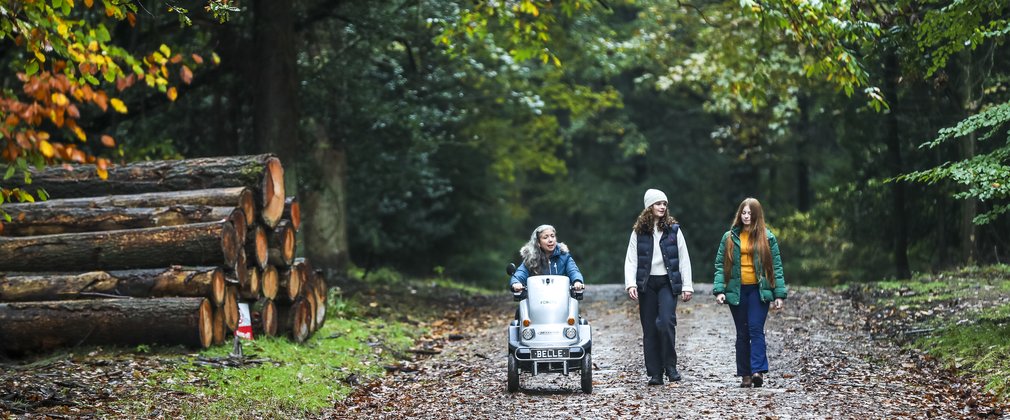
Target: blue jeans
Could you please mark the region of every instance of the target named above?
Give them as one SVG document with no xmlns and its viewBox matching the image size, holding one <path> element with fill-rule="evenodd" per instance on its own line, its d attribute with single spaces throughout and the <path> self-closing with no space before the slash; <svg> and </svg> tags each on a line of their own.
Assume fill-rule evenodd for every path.
<svg viewBox="0 0 1010 420">
<path fill-rule="evenodd" d="M 758 285 L 741 285 L 740 304 L 736 306 L 730 305 L 730 309 L 736 329 L 736 354 L 737 376 L 749 376 L 755 373 L 768 373 L 768 361 L 766 353 L 766 344 L 764 327 L 769 308 L 769 304 L 761 301 Z"/>
</svg>

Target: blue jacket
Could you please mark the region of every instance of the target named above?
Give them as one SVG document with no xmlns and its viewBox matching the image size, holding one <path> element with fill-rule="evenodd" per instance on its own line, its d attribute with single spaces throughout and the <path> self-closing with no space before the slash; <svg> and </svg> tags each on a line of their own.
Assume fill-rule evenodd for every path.
<svg viewBox="0 0 1010 420">
<path fill-rule="evenodd" d="M 584 283 L 584 279 L 574 260 L 564 244 L 559 243 L 552 254 L 549 258 L 550 263 L 547 272 L 542 274 L 559 275 L 563 275 L 569 277 L 572 283 L 577 281 Z M 527 279 L 530 275 L 529 269 L 522 262 L 510 279 L 509 285 L 510 289 L 514 283 L 522 283 L 525 288 Z"/>
</svg>

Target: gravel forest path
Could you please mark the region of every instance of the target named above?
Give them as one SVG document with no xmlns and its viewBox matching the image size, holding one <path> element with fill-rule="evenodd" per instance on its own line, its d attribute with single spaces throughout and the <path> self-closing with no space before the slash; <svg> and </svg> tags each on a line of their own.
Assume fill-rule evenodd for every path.
<svg viewBox="0 0 1010 420">
<path fill-rule="evenodd" d="M 483 311 L 500 311 L 500 322 L 492 322 L 463 339 L 448 344 L 441 353 L 419 363 L 417 370 L 387 375 L 383 380 L 366 386 L 320 417 L 434 418 L 892 418 L 962 417 L 968 414 L 960 400 L 967 397 L 944 382 L 922 374 L 921 359 L 903 355 L 895 348 L 869 339 L 862 327 L 864 323 L 848 299 L 824 289 L 794 287 L 784 310 L 770 313 L 766 328 L 771 369 L 762 388 L 741 389 L 735 376 L 733 323 L 727 307 L 716 304 L 710 293 L 711 285 L 698 285 L 694 300 L 679 304 L 677 349 L 683 381 L 648 387 L 641 348 L 641 331 L 636 303 L 628 299 L 620 285 L 590 285 L 581 310 L 593 327 L 594 390 L 590 396 L 581 392 L 578 375 L 543 374 L 533 377 L 523 373 L 520 393 L 506 393 L 506 324 L 511 312 L 511 301 L 484 307 Z"/>
</svg>

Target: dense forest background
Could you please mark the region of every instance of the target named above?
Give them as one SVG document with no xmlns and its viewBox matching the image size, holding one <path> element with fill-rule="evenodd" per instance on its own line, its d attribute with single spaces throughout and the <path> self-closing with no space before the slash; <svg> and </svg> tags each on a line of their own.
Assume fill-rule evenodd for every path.
<svg viewBox="0 0 1010 420">
<path fill-rule="evenodd" d="M 1007 179 L 1010 61 L 1006 44 L 1010 5 L 987 1 L 851 1 L 799 6 L 787 1 L 641 0 L 460 2 L 423 0 L 364 2 L 320 0 L 224 2 L 233 9 L 224 23 L 194 2 L 186 13 L 159 5 L 109 24 L 109 43 L 141 55 L 164 46 L 200 56 L 187 81 L 166 70 L 172 89 L 124 89 L 116 92 L 130 111 L 117 113 L 82 106 L 78 123 L 84 132 L 118 140 L 111 150 L 92 141 L 79 147 L 116 161 L 274 152 L 286 166 L 289 193 L 300 196 L 306 220 L 300 239 L 313 261 L 339 274 L 353 265 L 371 272 L 385 267 L 414 275 L 439 275 L 482 285 L 505 285 L 504 268 L 539 223 L 555 224 L 590 283 L 620 283 L 629 234 L 647 188 L 664 189 L 687 238 L 697 281 L 709 281 L 717 243 L 743 197 L 758 197 L 781 244 L 788 281 L 798 285 L 895 278 L 972 263 L 1008 261 Z M 7 24 L 0 54 L 0 86 L 6 98 L 25 98 L 26 71 L 36 59 Z M 8 146 L 24 121 L 12 121 L 14 105 L 2 108 Z M 67 16 L 100 21 L 102 11 L 76 4 Z M 18 20 L 18 3 L 3 9 L 4 24 Z M 74 135 L 65 128 L 51 130 L 54 137 Z"/>
</svg>

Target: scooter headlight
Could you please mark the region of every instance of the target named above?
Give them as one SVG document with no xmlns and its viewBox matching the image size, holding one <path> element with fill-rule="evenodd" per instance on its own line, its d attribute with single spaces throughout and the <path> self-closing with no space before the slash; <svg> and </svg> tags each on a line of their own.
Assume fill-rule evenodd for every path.
<svg viewBox="0 0 1010 420">
<path fill-rule="evenodd" d="M 534 338 L 535 334 L 535 330 L 531 328 L 527 328 L 522 331 L 522 336 L 524 340 L 531 340 Z"/>
<path fill-rule="evenodd" d="M 569 339 L 574 339 L 576 336 L 576 329 L 571 327 L 568 327 L 564 329 L 564 336 Z"/>
</svg>

